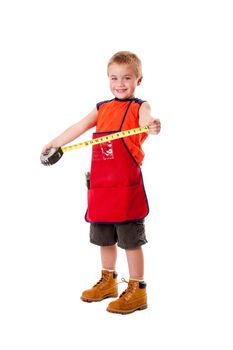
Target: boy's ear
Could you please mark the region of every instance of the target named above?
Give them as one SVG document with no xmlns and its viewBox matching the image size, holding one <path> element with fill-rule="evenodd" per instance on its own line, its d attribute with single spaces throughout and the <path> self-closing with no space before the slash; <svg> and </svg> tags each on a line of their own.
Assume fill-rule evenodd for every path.
<svg viewBox="0 0 233 350">
<path fill-rule="evenodd" d="M 141 84 L 143 77 L 142 75 L 138 80 L 137 82 L 137 86 L 139 86 Z"/>
</svg>

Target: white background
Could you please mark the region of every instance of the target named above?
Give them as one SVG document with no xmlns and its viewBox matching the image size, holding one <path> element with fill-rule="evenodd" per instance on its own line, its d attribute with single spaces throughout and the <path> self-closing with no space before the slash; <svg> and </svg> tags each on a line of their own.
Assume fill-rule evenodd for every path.
<svg viewBox="0 0 233 350">
<path fill-rule="evenodd" d="M 130 1 L 51 1 L 20 1 L 2 0 L 0 7 L 0 117 L 1 170 L 0 195 L 1 204 L 0 279 L 0 350 L 17 349 L 70 350 L 83 348 L 114 349 L 120 348 L 169 350 L 216 349 L 232 350 L 233 303 L 232 268 L 232 225 L 232 116 L 233 77 L 232 64 L 232 13 L 229 1 L 181 1 Z M 151 211 L 147 221 L 147 237 L 149 242 L 145 247 L 145 276 L 148 286 L 148 310 L 125 316 L 105 312 L 109 300 L 90 304 L 81 302 L 79 298 L 82 291 L 97 281 L 100 275 L 99 249 L 88 242 L 89 225 L 83 219 L 86 208 L 86 191 L 83 174 L 89 169 L 91 149 L 85 149 L 67 153 L 59 163 L 47 169 L 39 163 L 40 150 L 44 144 L 92 110 L 97 102 L 112 97 L 109 91 L 106 70 L 107 61 L 117 50 L 132 50 L 142 59 L 144 79 L 137 91 L 137 97 L 150 101 L 154 117 L 161 118 L 162 130 L 160 136 L 150 136 L 144 147 L 146 154 L 143 170 Z M 117 268 L 120 277 L 129 278 L 124 252 L 120 250 Z M 92 132 L 82 136 L 80 140 L 89 139 Z M 120 284 L 120 292 L 127 286 Z"/>
</svg>

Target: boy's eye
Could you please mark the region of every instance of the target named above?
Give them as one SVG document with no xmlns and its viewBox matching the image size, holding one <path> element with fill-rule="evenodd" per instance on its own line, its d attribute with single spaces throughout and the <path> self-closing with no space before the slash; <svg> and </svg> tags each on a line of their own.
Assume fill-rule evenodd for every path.
<svg viewBox="0 0 233 350">
<path fill-rule="evenodd" d="M 125 80 L 130 80 L 132 78 L 128 76 L 127 77 L 126 75 Z"/>
<path fill-rule="evenodd" d="M 111 80 L 117 80 L 117 78 L 115 77 L 111 77 Z"/>
</svg>

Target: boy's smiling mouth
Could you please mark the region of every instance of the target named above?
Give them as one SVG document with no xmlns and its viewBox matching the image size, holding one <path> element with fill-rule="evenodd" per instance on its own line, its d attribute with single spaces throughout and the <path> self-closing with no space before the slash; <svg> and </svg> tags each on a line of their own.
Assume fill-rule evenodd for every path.
<svg viewBox="0 0 233 350">
<path fill-rule="evenodd" d="M 115 90 L 119 93 L 123 93 L 127 91 L 126 87 L 125 89 L 117 89 Z"/>
</svg>

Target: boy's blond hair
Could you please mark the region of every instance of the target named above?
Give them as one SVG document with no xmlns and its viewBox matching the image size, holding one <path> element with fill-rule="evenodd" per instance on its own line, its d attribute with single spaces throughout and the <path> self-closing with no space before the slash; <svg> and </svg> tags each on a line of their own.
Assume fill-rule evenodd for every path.
<svg viewBox="0 0 233 350">
<path fill-rule="evenodd" d="M 135 72 L 136 78 L 138 78 L 142 76 L 142 66 L 141 61 L 136 54 L 133 53 L 129 51 L 120 51 L 116 53 L 110 58 L 107 68 L 109 72 L 109 66 L 115 63 L 118 64 L 124 64 L 133 66 Z"/>
</svg>

